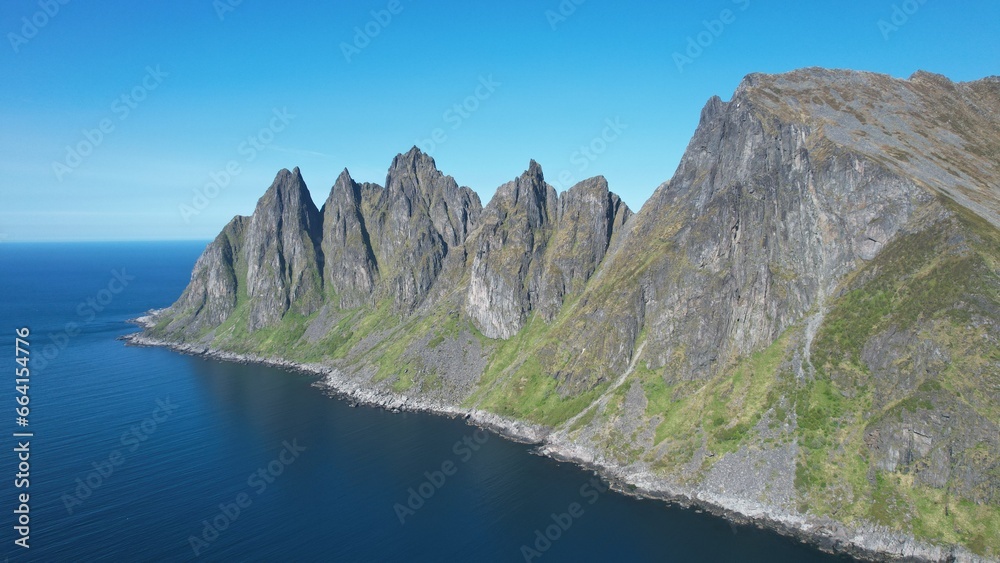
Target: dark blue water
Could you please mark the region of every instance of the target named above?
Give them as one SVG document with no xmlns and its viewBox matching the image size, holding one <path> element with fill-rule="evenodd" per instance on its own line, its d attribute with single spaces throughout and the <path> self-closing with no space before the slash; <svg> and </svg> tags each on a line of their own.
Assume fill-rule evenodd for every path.
<svg viewBox="0 0 1000 563">
<path fill-rule="evenodd" d="M 8 375 L 0 393 L 0 491 L 4 552 L 11 561 L 159 561 L 200 559 L 271 561 L 524 561 L 523 544 L 538 549 L 531 561 L 825 561 L 834 559 L 783 537 L 653 501 L 640 501 L 605 491 L 588 471 L 530 454 L 532 448 L 480 433 L 459 421 L 418 414 L 395 414 L 371 408 L 352 408 L 312 387 L 312 378 L 272 369 L 202 360 L 159 349 L 126 347 L 115 338 L 135 329 L 124 321 L 148 309 L 169 305 L 181 292 L 203 244 L 0 245 L 0 361 Z M 30 326 L 31 374 L 28 428 L 15 426 L 14 331 Z M 12 432 L 31 430 L 29 489 L 15 489 L 17 444 Z M 30 493 L 30 549 L 15 546 L 15 494 Z M 415 511 L 396 511 L 408 502 L 409 489 L 421 489 L 430 496 Z M 547 529 L 559 539 L 536 544 L 536 531 Z"/>
</svg>

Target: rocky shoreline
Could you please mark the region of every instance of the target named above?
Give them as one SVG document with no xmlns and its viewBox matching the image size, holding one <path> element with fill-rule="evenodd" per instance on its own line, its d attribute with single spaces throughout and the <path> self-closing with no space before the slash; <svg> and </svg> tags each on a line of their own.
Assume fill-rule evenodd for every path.
<svg viewBox="0 0 1000 563">
<path fill-rule="evenodd" d="M 995 560 L 983 558 L 957 546 L 938 546 L 919 541 L 908 535 L 872 525 L 859 528 L 850 528 L 834 520 L 793 513 L 754 501 L 696 488 L 680 487 L 650 473 L 607 462 L 594 452 L 575 444 L 550 429 L 475 409 L 470 410 L 451 405 L 435 403 L 402 394 L 370 389 L 344 377 L 336 368 L 321 364 L 304 364 L 280 359 L 234 353 L 153 338 L 141 331 L 119 337 L 129 345 L 167 348 L 180 353 L 236 363 L 263 365 L 323 377 L 316 385 L 332 396 L 357 404 L 394 411 L 422 412 L 463 419 L 469 424 L 484 428 L 512 441 L 536 445 L 538 453 L 559 461 L 573 463 L 593 471 L 609 482 L 614 491 L 634 497 L 659 500 L 684 507 L 703 510 L 735 524 L 766 529 L 811 545 L 827 553 L 846 555 L 866 561 L 947 562 L 981 563 Z M 129 321 L 143 328 L 149 328 L 156 311 Z"/>
</svg>

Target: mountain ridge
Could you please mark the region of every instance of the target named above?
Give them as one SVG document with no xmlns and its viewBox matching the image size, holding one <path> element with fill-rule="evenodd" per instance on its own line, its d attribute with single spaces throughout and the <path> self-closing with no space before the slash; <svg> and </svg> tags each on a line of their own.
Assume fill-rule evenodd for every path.
<svg viewBox="0 0 1000 563">
<path fill-rule="evenodd" d="M 483 206 L 474 191 L 460 187 L 416 147 L 392 160 L 385 186 L 355 183 L 345 169 L 318 210 L 297 170 L 280 172 L 250 218 L 235 218 L 203 253 L 179 302 L 154 316 L 141 339 L 205 350 L 287 360 L 328 369 L 331 384 L 392 404 L 437 405 L 534 427 L 530 434 L 554 450 L 642 484 L 645 491 L 683 490 L 686 497 L 801 528 L 819 522 L 840 530 L 833 547 L 896 557 L 885 533 L 906 536 L 904 552 L 926 558 L 1000 557 L 1000 275 L 1000 82 L 989 78 L 960 84 L 922 71 L 905 80 L 870 73 L 809 68 L 781 75 L 748 74 L 729 101 L 709 99 L 678 169 L 634 215 L 599 176 L 557 194 L 535 161 Z M 768 477 L 754 474 L 752 467 L 768 467 Z"/>
</svg>

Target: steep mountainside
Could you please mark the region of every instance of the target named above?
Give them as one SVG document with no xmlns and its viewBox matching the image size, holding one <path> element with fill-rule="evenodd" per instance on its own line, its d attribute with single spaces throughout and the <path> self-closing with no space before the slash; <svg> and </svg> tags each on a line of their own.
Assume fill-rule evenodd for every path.
<svg viewBox="0 0 1000 563">
<path fill-rule="evenodd" d="M 530 426 L 550 452 L 593 464 L 650 494 L 679 495 L 828 538 L 830 546 L 888 555 L 1000 557 L 1000 78 L 960 84 L 921 71 L 906 81 L 869 73 L 807 69 L 783 75 L 749 75 L 729 102 L 711 98 L 676 173 L 634 216 L 602 178 L 592 178 L 558 195 L 535 162 L 517 179 L 500 187 L 484 209 L 475 193 L 437 171 L 433 160 L 416 149 L 394 159 L 384 187 L 358 183 L 342 172 L 321 211 L 315 208 L 298 171 L 281 171 L 251 217 L 236 217 L 200 257 L 187 290 L 173 306 L 155 315 L 145 337 L 186 346 L 300 362 L 331 371 L 331 384 L 377 402 L 472 412 Z"/>
</svg>

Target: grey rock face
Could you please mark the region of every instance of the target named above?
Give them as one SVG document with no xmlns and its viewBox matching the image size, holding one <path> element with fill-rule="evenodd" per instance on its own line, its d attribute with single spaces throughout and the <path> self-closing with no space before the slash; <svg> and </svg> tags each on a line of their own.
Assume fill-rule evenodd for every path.
<svg viewBox="0 0 1000 563">
<path fill-rule="evenodd" d="M 367 219 L 382 280 L 382 294 L 393 299 L 398 309 L 407 313 L 421 303 L 441 271 L 444 259 L 453 248 L 462 244 L 481 213 L 481 204 L 477 195 L 468 188 L 460 188 L 452 178 L 438 171 L 432 158 L 413 147 L 409 152 L 394 159 L 386 180 L 386 187 L 372 206 L 371 216 Z"/>
<path fill-rule="evenodd" d="M 323 222 L 322 252 L 324 259 L 324 279 L 328 293 L 337 297 L 339 308 L 354 308 L 371 302 L 378 280 L 378 267 L 371 244 L 371 237 L 368 231 L 366 218 L 363 211 L 363 187 L 352 180 L 346 168 L 337 179 L 322 210 Z"/>
<path fill-rule="evenodd" d="M 272 185 L 259 201 L 246 230 L 244 244 L 247 267 L 246 290 L 250 303 L 248 328 L 254 330 L 278 321 L 290 308 L 306 316 L 319 309 L 322 303 L 322 256 L 320 249 L 322 218 L 309 193 L 299 171 L 297 167 L 293 171 L 283 170 L 279 172 Z"/>
<path fill-rule="evenodd" d="M 537 301 L 541 275 L 542 259 L 556 219 L 558 198 L 555 189 L 545 183 L 540 166 L 532 161 L 527 171 L 516 180 L 501 186 L 484 211 L 479 227 L 470 240 L 472 262 L 470 272 L 470 279 L 465 305 L 467 313 L 482 333 L 491 338 L 509 338 L 522 327 L 533 301 Z"/>
<path fill-rule="evenodd" d="M 238 303 L 237 270 L 245 267 L 242 258 L 242 244 L 244 228 L 249 221 L 248 217 L 236 216 L 206 249 L 196 263 L 192 273 L 191 281 L 180 298 L 170 309 L 176 313 L 172 324 L 183 331 L 193 333 L 214 328 L 227 320 Z"/>
<path fill-rule="evenodd" d="M 715 372 L 732 359 L 763 347 L 824 300 L 838 280 L 869 258 L 907 222 L 916 208 L 934 199 L 931 193 L 887 168 L 878 158 L 831 143 L 814 124 L 784 117 L 761 105 L 750 80 L 742 85 L 730 103 L 714 98 L 704 108 L 700 124 L 674 177 L 655 191 L 604 266 L 603 295 L 584 294 L 585 335 L 565 341 L 575 346 L 584 341 L 597 356 L 579 359 L 581 380 L 607 353 L 606 373 L 621 373 L 628 364 L 640 329 L 645 326 L 651 346 L 645 351 L 654 368 L 665 368 L 677 378 L 702 378 Z"/>
<path fill-rule="evenodd" d="M 226 320 L 241 302 L 246 299 L 247 328 L 251 331 L 278 323 L 289 311 L 308 316 L 330 302 L 338 310 L 371 305 L 380 298 L 390 298 L 400 313 L 407 314 L 420 304 L 438 277 L 445 259 L 455 248 L 464 251 L 463 243 L 483 211 L 478 196 L 468 188 L 460 188 L 451 177 L 439 173 L 432 159 L 415 148 L 406 154 L 397 156 L 388 175 L 386 188 L 373 184 L 355 182 L 346 170 L 339 176 L 320 212 L 315 206 L 298 169 L 281 171 L 257 205 L 252 217 L 237 217 L 205 251 L 194 271 L 191 284 L 171 310 L 167 332 L 183 339 L 214 328 Z"/>
<path fill-rule="evenodd" d="M 990 179 L 1000 173 L 996 155 L 1000 153 L 1000 141 L 996 135 L 1000 90 L 994 77 L 963 83 L 955 83 L 940 75 L 918 70 L 908 81 L 874 73 L 810 68 L 779 75 L 749 75 L 742 87 L 761 108 L 787 121 L 797 116 L 823 127 L 823 134 L 831 142 L 857 153 L 869 155 L 903 178 L 919 178 L 924 186 L 949 197 L 1000 228 L 1000 194 Z"/>
<path fill-rule="evenodd" d="M 940 345 L 930 338 L 922 337 L 919 330 L 898 331 L 893 328 L 886 332 L 875 336 L 866 343 L 861 353 L 861 359 L 872 373 L 879 374 L 876 380 L 877 390 L 875 397 L 877 401 L 872 407 L 881 408 L 904 399 L 916 391 L 921 381 L 927 378 L 937 379 L 952 361 L 949 355 Z M 925 327 L 929 332 L 933 328 Z"/>
<path fill-rule="evenodd" d="M 586 284 L 603 260 L 614 236 L 616 236 L 633 213 L 616 194 L 609 191 L 605 177 L 595 177 L 581 182 L 568 190 L 559 197 L 558 225 L 548 246 L 539 298 L 539 311 L 545 319 L 550 320 L 560 312 L 565 298 L 581 294 Z"/>
<path fill-rule="evenodd" d="M 917 207 L 932 198 L 925 190 L 885 170 L 880 164 L 863 155 L 811 143 L 812 129 L 794 124 L 775 126 L 755 117 L 751 99 L 737 96 L 694 143 L 703 143 L 706 151 L 693 159 L 712 158 L 713 148 L 719 158 L 707 167 L 708 174 L 686 164 L 664 190 L 663 200 L 654 196 L 652 211 L 673 205 L 686 210 L 687 223 L 669 238 L 684 251 L 677 262 L 655 265 L 647 311 L 654 341 L 675 343 L 658 349 L 664 366 L 673 350 L 684 349 L 687 362 L 678 366 L 685 373 L 711 372 L 714 360 L 746 354 L 769 343 L 814 306 L 820 305 L 840 278 L 874 255 L 875 245 L 884 243 L 907 221 Z M 636 236 L 660 237 L 663 228 L 648 219 L 634 231 Z M 659 283 L 672 277 L 680 281 L 678 288 Z"/>
<path fill-rule="evenodd" d="M 616 194 L 609 192 L 606 180 L 600 177 L 583 181 L 560 196 L 546 183 L 540 166 L 532 160 L 527 171 L 518 179 L 502 186 L 484 210 L 479 227 L 471 236 L 467 246 L 472 261 L 469 268 L 470 278 L 465 301 L 465 310 L 481 332 L 491 338 L 508 339 L 519 331 L 531 312 L 537 310 L 548 321 L 558 314 L 566 297 L 580 294 L 602 261 L 611 242 L 632 213 Z"/>
<path fill-rule="evenodd" d="M 339 310 L 370 306 L 385 297 L 393 302 L 397 312 L 405 316 L 458 290 L 464 295 L 464 310 L 485 336 L 506 339 L 519 331 L 529 314 L 536 309 L 549 321 L 557 315 L 567 297 L 579 295 L 602 261 L 610 245 L 632 213 L 601 177 L 585 180 L 560 197 L 544 180 L 541 167 L 533 161 L 521 177 L 501 187 L 485 211 L 476 194 L 438 171 L 432 158 L 415 149 L 394 158 L 385 186 L 356 183 L 345 169 L 338 178 L 321 210 L 316 209 L 298 170 L 280 172 L 251 217 L 235 220 L 202 257 L 190 287 L 176 306 L 172 331 L 183 328 L 188 333 L 216 327 L 229 317 L 243 298 L 247 300 L 247 328 L 252 331 L 278 322 L 290 310 L 307 316 L 328 304 Z M 442 273 L 448 286 L 431 292 Z"/>
<path fill-rule="evenodd" d="M 919 483 L 942 489 L 948 487 L 955 496 L 971 499 L 977 503 L 996 505 L 1000 500 L 1000 492 L 995 481 L 998 469 L 996 460 L 983 452 L 996 451 L 998 439 L 998 426 L 984 419 L 965 404 L 939 399 L 937 408 L 899 409 L 894 415 L 877 421 L 866 434 L 865 441 L 874 457 L 876 469 L 887 472 L 899 472 L 913 475 Z"/>
</svg>

